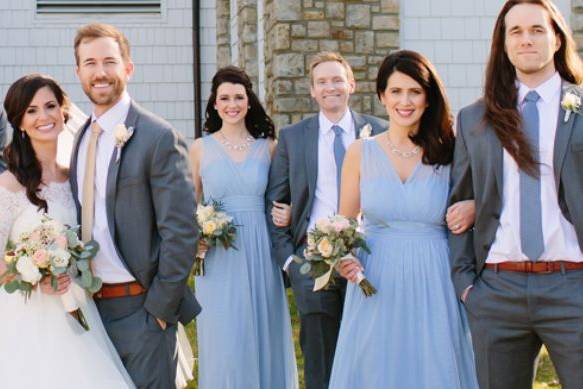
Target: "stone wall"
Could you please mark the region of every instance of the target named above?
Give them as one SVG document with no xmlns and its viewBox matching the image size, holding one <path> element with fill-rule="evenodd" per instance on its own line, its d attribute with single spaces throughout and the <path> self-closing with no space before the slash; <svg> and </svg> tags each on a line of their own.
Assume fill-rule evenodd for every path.
<svg viewBox="0 0 583 389">
<path fill-rule="evenodd" d="M 375 91 L 375 79 L 379 63 L 389 51 L 399 48 L 399 0 L 346 0 L 342 1 L 318 0 L 265 0 L 265 35 L 266 106 L 278 128 L 297 121 L 317 111 L 317 107 L 309 95 L 308 64 L 315 53 L 326 50 L 339 52 L 346 58 L 353 68 L 357 84 L 356 93 L 351 98 L 351 106 L 359 112 L 384 115 L 385 111 L 378 101 Z"/>
<path fill-rule="evenodd" d="M 583 0 L 572 0 L 571 4 L 572 8 L 571 13 L 570 24 L 573 31 L 575 41 L 576 41 L 579 54 L 583 54 Z"/>
</svg>

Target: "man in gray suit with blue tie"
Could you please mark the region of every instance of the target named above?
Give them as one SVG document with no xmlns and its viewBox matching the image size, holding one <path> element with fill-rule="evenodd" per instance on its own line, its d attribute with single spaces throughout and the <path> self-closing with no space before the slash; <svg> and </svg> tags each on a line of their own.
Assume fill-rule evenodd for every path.
<svg viewBox="0 0 583 389">
<path fill-rule="evenodd" d="M 6 165 L 3 156 L 3 152 L 6 145 L 6 141 L 8 129 L 8 124 L 5 113 L 1 107 L 0 110 L 0 174 L 6 169 Z"/>
<path fill-rule="evenodd" d="M 133 72 L 128 39 L 112 25 L 90 24 L 80 28 L 75 39 L 77 74 L 84 91 L 93 104 L 93 114 L 77 135 L 71 163 L 70 181 L 80 220 L 83 241 L 95 239 L 101 247 L 92 264 L 95 273 L 103 280 L 103 287 L 94 297 L 106 329 L 132 379 L 138 388 L 166 389 L 175 387 L 177 364 L 176 342 L 177 322 L 189 323 L 201 309 L 187 283 L 195 253 L 197 233 L 194 221 L 195 200 L 184 139 L 168 123 L 141 107 L 131 99 L 125 86 Z"/>
<path fill-rule="evenodd" d="M 301 319 L 300 343 L 304 358 L 304 375 L 307 389 L 327 389 L 329 381 L 344 300 L 345 282 L 338 279 L 335 286 L 323 291 L 313 292 L 314 281 L 299 272 L 299 265 L 292 259 L 294 255 L 303 256 L 307 231 L 313 227 L 318 219 L 335 214 L 338 210 L 340 175 L 345 149 L 359 136 L 374 135 L 385 130 L 387 126 L 386 121 L 351 111 L 348 106 L 349 96 L 354 92 L 355 82 L 351 68 L 344 58 L 335 53 L 323 52 L 314 57 L 310 66 L 311 95 L 319 105 L 320 111 L 318 115 L 308 118 L 288 127 L 281 129 L 277 148 L 271 167 L 267 193 L 268 215 L 276 202 L 292 204 L 292 219 L 290 227 L 276 227 L 270 215 L 267 219 L 271 232 L 274 258 L 286 273 L 291 283 Z"/>
<path fill-rule="evenodd" d="M 452 175 L 451 202 L 475 198 L 476 216 L 474 229 L 460 235 L 450 235 L 453 280 L 458 294 L 466 307 L 472 332 L 480 389 L 531 389 L 536 358 L 543 343 L 547 347 L 564 389 L 583 388 L 583 121 L 582 99 L 583 67 L 564 19 L 550 0 L 509 0 L 504 5 L 495 25 L 483 99 L 461 110 L 457 122 L 457 136 Z"/>
</svg>

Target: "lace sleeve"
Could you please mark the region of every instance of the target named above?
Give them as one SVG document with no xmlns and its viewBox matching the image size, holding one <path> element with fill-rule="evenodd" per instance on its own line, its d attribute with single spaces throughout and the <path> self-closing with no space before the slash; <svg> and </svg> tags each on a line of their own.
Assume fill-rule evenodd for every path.
<svg viewBox="0 0 583 389">
<path fill-rule="evenodd" d="M 0 252 L 3 256 L 13 223 L 18 213 L 20 193 L 14 193 L 0 187 Z"/>
</svg>

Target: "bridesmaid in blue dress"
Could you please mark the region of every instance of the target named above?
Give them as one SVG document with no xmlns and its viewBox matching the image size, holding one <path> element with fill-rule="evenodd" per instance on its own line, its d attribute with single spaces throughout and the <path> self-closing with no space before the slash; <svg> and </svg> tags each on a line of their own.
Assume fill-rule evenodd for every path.
<svg viewBox="0 0 583 389">
<path fill-rule="evenodd" d="M 469 332 L 463 309 L 455 294 L 451 281 L 446 227 L 444 221 L 448 196 L 450 167 L 453 155 L 454 138 L 451 116 L 442 85 L 434 68 L 425 57 L 415 52 L 399 51 L 386 57 L 380 67 L 377 79 L 377 92 L 390 118 L 389 131 L 366 140 L 356 142 L 347 150 L 342 177 L 340 213 L 352 217 L 363 211 L 364 231 L 372 254 L 361 253 L 360 260 L 345 261 L 339 269 L 342 275 L 351 281 L 355 281 L 355 273 L 363 268 L 366 276 L 379 291 L 367 299 L 353 282 L 349 284 L 329 389 L 389 389 L 393 388 L 438 389 L 478 389 Z"/>
<path fill-rule="evenodd" d="M 204 309 L 197 318 L 197 331 L 200 389 L 298 389 L 297 371 L 292 338 L 290 317 L 280 270 L 271 259 L 269 237 L 266 223 L 264 198 L 274 141 L 274 126 L 253 92 L 249 77 L 239 68 L 230 66 L 219 70 L 213 79 L 211 94 L 207 108 L 205 126 L 210 135 L 196 140 L 190 151 L 197 199 L 222 201 L 226 212 L 233 217 L 237 226 L 236 249 L 209 248 L 205 261 L 205 275 L 195 279 L 196 294 Z"/>
</svg>

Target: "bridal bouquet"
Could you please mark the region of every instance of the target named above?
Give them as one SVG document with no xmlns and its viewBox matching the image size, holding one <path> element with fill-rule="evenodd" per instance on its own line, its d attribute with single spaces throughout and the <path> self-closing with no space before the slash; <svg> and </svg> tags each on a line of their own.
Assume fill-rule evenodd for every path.
<svg viewBox="0 0 583 389">
<path fill-rule="evenodd" d="M 307 237 L 307 246 L 304 252 L 305 261 L 296 256 L 296 260 L 303 263 L 299 271 L 303 274 L 308 274 L 315 279 L 314 292 L 323 289 L 334 282 L 333 275 L 336 267 L 342 260 L 351 258 L 358 247 L 370 254 L 369 249 L 362 233 L 357 230 L 358 226 L 357 220 L 339 215 L 335 215 L 330 217 L 321 219 L 316 222 L 315 228 L 309 231 Z M 357 283 L 366 297 L 376 294 L 376 289 L 365 277 L 363 273 L 359 271 Z"/>
<path fill-rule="evenodd" d="M 102 282 L 99 278 L 93 276 L 89 263 L 98 251 L 98 244 L 93 241 L 84 243 L 79 240 L 76 229 L 68 227 L 44 215 L 41 224 L 30 232 L 22 234 L 16 242 L 9 241 L 6 248 L 4 259 L 7 265 L 7 270 L 1 278 L 12 278 L 3 286 L 8 293 L 13 293 L 18 290 L 24 294 L 26 300 L 30 297 L 34 287 L 40 282 L 43 277 L 50 277 L 52 287 L 57 290 L 57 277 L 62 274 L 68 274 L 90 293 L 95 293 L 101 288 Z M 87 322 L 70 288 L 67 292 L 60 296 L 66 311 L 74 317 L 85 330 L 90 330 Z"/>
<path fill-rule="evenodd" d="M 202 203 L 197 207 L 195 220 L 199 228 L 199 240 L 203 240 L 207 246 L 212 247 L 222 246 L 226 249 L 231 248 L 237 249 L 234 245 L 236 234 L 236 226 L 233 221 L 233 218 L 224 212 L 222 203 L 218 201 L 212 200 L 208 203 Z M 206 255 L 206 251 L 197 253 L 195 258 L 194 271 L 194 276 L 204 276 L 204 259 Z"/>
</svg>

